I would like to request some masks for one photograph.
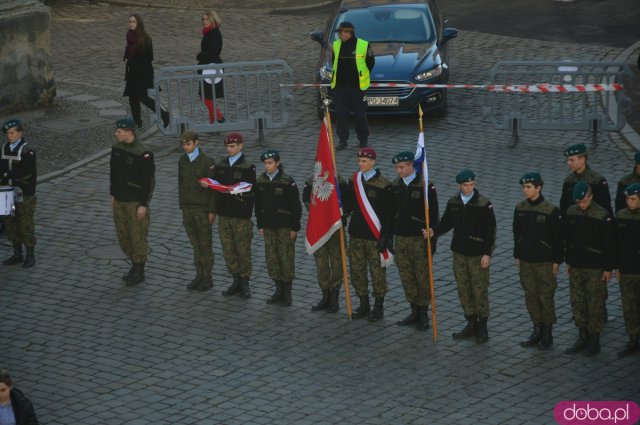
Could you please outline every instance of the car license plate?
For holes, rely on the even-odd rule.
[[[367,97],[367,101],[369,106],[398,106],[399,104],[399,97],[395,96],[397,97]]]

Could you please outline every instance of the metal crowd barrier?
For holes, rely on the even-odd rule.
[[[623,84],[623,79],[631,74],[628,66],[622,62],[558,61],[503,61],[497,63],[491,70],[491,84],[517,84],[521,85],[534,84],[569,85],[569,90],[562,92],[490,92],[489,97],[490,116],[495,129],[512,129],[511,147],[515,146],[519,140],[519,130],[582,130],[591,131],[593,148],[597,146],[597,131],[619,131],[624,125],[623,102],[627,102],[624,91],[606,92],[580,92],[577,86],[591,84]]]
[[[264,141],[264,129],[287,127],[292,109],[292,96],[287,88],[280,85],[292,83],[293,74],[291,69],[285,61],[281,60],[262,61],[170,67],[161,68],[155,75],[154,88],[150,96],[155,97],[156,103],[169,112],[170,122],[166,128],[162,124],[160,108],[156,110],[156,119],[161,132],[166,135],[177,135],[186,129],[204,133],[211,132],[221,132],[259,129],[259,137],[258,142],[262,145]],[[224,118],[219,120],[215,111],[212,122],[204,96],[206,83],[214,83],[223,84],[217,93],[223,96],[213,100],[214,110],[218,108]]]

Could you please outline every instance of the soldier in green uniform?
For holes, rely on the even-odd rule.
[[[626,347],[617,354],[620,358],[640,351],[640,224],[640,183],[635,183],[626,187],[624,191],[627,207],[619,211],[616,217],[617,279],[620,285],[624,320],[626,332],[629,336],[629,341]]]
[[[615,229],[612,217],[606,210],[595,202],[590,186],[584,180],[576,183],[573,189],[573,199],[577,202],[568,209],[566,219],[565,253],[567,266],[567,272],[570,278],[570,297],[574,321],[579,330],[579,339],[565,352],[571,354],[586,350],[589,356],[600,353],[600,343],[599,338],[603,328],[604,314],[602,307],[606,294],[606,288],[615,264]]]
[[[183,224],[194,251],[194,265],[196,269],[196,277],[187,285],[187,289],[203,291],[213,287],[212,272],[214,259],[212,247],[212,226],[215,220],[215,200],[214,191],[202,187],[199,180],[203,178],[212,178],[215,167],[215,161],[206,154],[199,145],[198,134],[191,130],[186,130],[181,137],[181,142],[184,152],[178,160],[178,193],[179,205],[183,215]]]
[[[293,280],[295,276],[295,242],[300,229],[301,207],[298,188],[293,178],[284,172],[280,159],[280,153],[276,150],[268,150],[261,155],[261,160],[264,164],[265,170],[256,180],[255,214],[259,233],[265,239],[265,254],[269,276],[275,282],[275,293],[265,301],[269,304],[280,303],[284,306],[290,306],[292,302],[291,290]]]
[[[453,334],[454,339],[470,338],[475,336],[478,343],[485,343],[489,339],[487,327],[489,312],[488,287],[489,283],[489,268],[492,254],[495,248],[496,230],[496,222],[492,204],[487,198],[481,195],[475,187],[475,174],[469,169],[460,172],[456,177],[460,192],[449,199],[444,213],[439,224],[429,230],[430,237],[439,236],[453,229],[451,248],[453,252],[453,270],[460,300],[467,322],[466,326],[459,332]]]
[[[0,162],[0,184],[13,187],[15,214],[4,218],[8,240],[13,244],[13,255],[2,262],[5,265],[13,265],[21,263],[23,268],[32,268],[35,264],[34,248],[36,244],[34,218],[36,206],[36,198],[35,193],[37,180],[36,159],[36,153],[28,147],[24,134],[24,128],[20,119],[10,119],[5,122],[2,128],[7,138],[7,142],[2,147]],[[23,257],[22,245],[26,247],[26,257]]]
[[[134,129],[136,125],[134,120],[128,116],[117,120],[115,135],[117,141],[112,147],[110,161],[110,191],[117,237],[121,248],[124,253],[132,262],[132,268],[122,277],[127,285],[134,285],[143,282],[145,278],[145,265],[147,258],[147,238],[150,219],[149,206],[155,185],[155,173],[154,156],[152,152],[138,140]]]
[[[636,183],[640,183],[640,152],[636,152],[634,156],[634,168],[632,172],[621,179],[618,184],[616,197],[615,202],[615,208],[616,212],[621,210],[627,208],[626,197],[624,191],[628,186]]]
[[[535,346],[541,349],[548,349],[553,345],[552,327],[556,320],[554,295],[557,288],[556,277],[564,256],[563,222],[560,210],[546,200],[542,193],[543,181],[538,172],[524,174],[520,180],[525,199],[516,205],[513,220],[514,256],[525,296],[526,306],[533,323],[533,331],[529,338],[521,343],[522,347]]]
[[[392,162],[395,166],[398,177],[392,182],[392,190],[394,197],[394,212],[393,225],[395,256],[395,262],[398,268],[406,299],[410,303],[411,311],[407,317],[397,323],[400,326],[416,324],[418,329],[425,330],[429,328],[428,308],[430,303],[429,278],[429,271],[427,259],[427,242],[423,236],[423,230],[426,230],[425,213],[424,182],[422,176],[416,172],[413,162],[415,156],[414,152],[403,151],[393,157]],[[429,223],[435,226],[439,220],[439,213],[436,187],[429,181],[428,189]],[[436,242],[434,237],[431,241],[431,252],[435,254]]]
[[[253,236],[253,226],[251,219],[254,207],[254,188],[249,191],[237,194],[227,193],[216,193],[216,206],[218,218],[218,227],[223,253],[227,268],[233,277],[233,282],[222,294],[229,297],[239,292],[242,298],[247,299],[251,296],[249,282],[252,271],[251,243]],[[231,185],[243,182],[255,185],[256,181],[256,167],[245,158],[243,151],[243,136],[239,133],[230,133],[225,137],[224,142],[227,153],[226,157],[217,162],[214,173],[214,179],[224,185]]]
[[[344,198],[344,210],[346,215],[351,217],[348,230],[350,237],[348,251],[350,266],[350,275],[351,281],[360,299],[360,304],[352,316],[353,319],[368,317],[368,321],[378,321],[384,316],[384,299],[388,289],[386,277],[386,268],[382,266],[381,254],[392,247],[393,196],[391,190],[391,182],[382,176],[379,170],[375,169],[376,151],[370,147],[360,148],[357,154],[359,171],[349,180],[347,193]],[[375,304],[372,310],[369,303],[367,271],[371,274],[373,293]],[[367,221],[372,220],[374,215],[380,225],[378,238]],[[371,210],[362,207],[365,203],[369,203]]]
[[[342,283],[343,276],[342,261],[339,232],[335,231],[327,242],[314,252],[314,259],[316,264],[316,268],[318,283],[322,292],[322,299],[311,307],[311,311],[318,311],[325,310],[330,313],[336,313],[339,309],[339,294]],[[313,187],[313,174],[304,184],[302,199],[307,211],[310,209],[311,198]],[[345,194],[347,190],[347,185],[345,180],[341,177],[337,176],[338,185],[341,194]],[[343,217],[343,223],[346,221]]]

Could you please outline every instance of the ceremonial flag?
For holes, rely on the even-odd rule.
[[[313,174],[313,181],[310,202],[309,215],[307,224],[305,244],[308,254],[312,254],[316,251],[342,226],[337,181],[329,140],[326,117],[322,124],[318,142]]]
[[[228,193],[234,195],[250,191],[252,187],[252,184],[245,182],[241,182],[231,185],[224,185],[220,183],[216,180],[209,178],[201,178],[198,182],[205,182],[209,188],[221,193]]]
[[[414,167],[417,173],[422,176],[423,181],[424,185],[424,189],[425,199],[428,207],[428,186],[429,180],[427,160],[426,150],[424,142],[424,133],[420,131],[417,143],[414,162]]]

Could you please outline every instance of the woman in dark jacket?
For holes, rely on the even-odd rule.
[[[222,48],[222,35],[220,30],[221,20],[218,14],[214,11],[205,11],[202,18],[203,26],[202,31],[203,37],[201,43],[201,49],[197,56],[198,65],[209,64],[221,64],[223,62],[220,56]],[[214,94],[216,99],[224,97],[223,83],[220,77],[216,78],[205,78],[203,82],[204,102],[209,111],[210,122],[214,123]],[[218,122],[222,123],[225,119],[220,109],[216,107],[216,112],[215,117]],[[205,70],[204,74],[208,74],[207,70]],[[213,87],[215,84],[215,94]]]
[[[12,379],[7,370],[0,370],[0,424],[9,423],[17,425],[39,425],[38,421],[31,403],[24,395],[21,391],[13,387]]]
[[[126,63],[126,67],[125,76],[126,84],[123,96],[128,96],[132,115],[138,127],[142,126],[140,102],[150,109],[155,112],[156,108],[155,101],[148,96],[148,89],[153,88],[154,76],[154,71],[152,63],[153,59],[153,49],[151,37],[146,33],[143,21],[140,15],[134,14],[129,17],[129,30],[126,35],[126,45],[123,59]],[[161,115],[165,128],[169,123],[169,115],[167,111],[161,110]]]

